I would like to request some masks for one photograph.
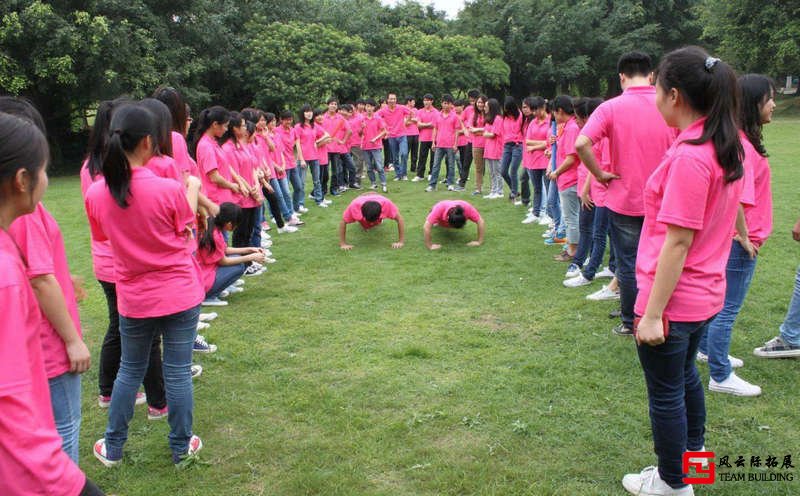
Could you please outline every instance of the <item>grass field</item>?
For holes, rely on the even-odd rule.
[[[621,475],[654,463],[645,388],[632,340],[611,334],[613,304],[589,302],[583,296],[599,288],[599,281],[587,288],[567,289],[560,285],[567,265],[551,261],[556,249],[543,246],[540,226],[522,226],[523,208],[462,195],[476,205],[487,221],[487,241],[480,249],[464,246],[475,234],[472,223],[462,232],[434,233],[446,246],[436,253],[424,249],[421,226],[432,203],[458,193],[424,193],[420,183],[390,183],[390,194],[407,220],[407,244],[401,251],[389,248],[397,232],[392,221],[367,233],[351,228],[348,239],[357,247],[351,252],[339,251],[335,228],[352,193],[337,199],[331,209],[312,208],[300,233],[273,236],[277,262],[264,276],[248,279],[246,292],[234,296],[205,335],[220,348],[215,355],[196,357],[206,370],[195,383],[195,430],[206,444],[197,461],[181,471],[170,464],[166,422],[147,421],[145,409],[138,406],[121,468],[105,469],[91,456],[92,443],[103,435],[107,413],[96,406],[99,346],[107,323],[102,293],[92,276],[88,234],[77,177],[53,179],[45,201],[64,231],[72,269],[86,278],[89,296],[81,306],[84,333],[95,360],[83,386],[82,468],[107,491],[120,495],[622,495]],[[800,360],[757,360],[751,350],[775,335],[786,311],[800,252],[789,231],[800,213],[797,161],[800,119],[785,119],[767,127],[775,203],[775,230],[761,255],[753,285],[734,332],[732,354],[746,360],[740,376],[764,387],[761,398],[745,399],[712,393],[707,396],[707,447],[721,456],[791,457],[800,466],[797,381]],[[800,493],[800,481],[785,482],[722,482],[696,489],[698,494],[790,495]],[[800,470],[752,469],[748,467],[730,473],[790,473],[800,478]],[[707,384],[707,367],[699,367]]]

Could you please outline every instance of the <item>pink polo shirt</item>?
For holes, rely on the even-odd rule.
[[[40,312],[17,247],[9,235],[0,228],[0,292],[0,356],[0,493],[11,495],[33,495],[78,496],[85,483],[85,476],[62,449],[62,440],[55,428],[48,382],[43,359],[43,349],[38,330]]]
[[[610,151],[607,139],[603,139],[598,143],[593,144],[592,148],[601,168],[606,171],[610,170]],[[590,186],[590,196],[596,207],[606,207],[605,201],[607,190],[607,185],[603,184],[593,179]],[[579,174],[581,171],[588,177],[589,173],[584,164],[580,165]]]
[[[452,109],[448,114],[440,113],[435,122],[436,135],[434,145],[435,148],[453,148],[456,143],[456,133],[459,128],[460,130],[461,121]]]
[[[61,288],[68,312],[77,330],[79,336],[82,336],[77,303],[71,278],[62,234],[56,221],[40,201],[33,213],[19,217],[10,226],[8,232],[15,241],[26,264],[26,273],[29,279],[47,275],[53,275]],[[64,342],[44,313],[40,313],[38,329],[40,334],[45,367],[48,379],[64,374],[70,370],[70,363]]]
[[[609,139],[612,172],[619,175],[620,179],[610,180],[606,201],[608,208],[617,213],[630,216],[644,216],[643,192],[646,181],[655,168],[674,139],[675,131],[669,128],[664,121],[655,104],[655,87],[651,86],[627,88],[621,95],[604,102],[590,116],[581,133],[595,143],[604,138]]]
[[[241,146],[236,146],[230,139],[224,143],[222,147],[228,162],[245,181],[247,183],[252,186],[255,182],[254,176],[254,172],[256,165],[256,159],[247,149]],[[259,206],[260,202],[256,200],[245,191],[240,195],[236,195],[237,199],[237,204],[243,208],[254,208]]]
[[[184,185],[183,174],[175,160],[171,157],[167,155],[158,155],[153,157],[144,165],[156,175],[163,178],[172,179]]]
[[[399,211],[395,204],[389,199],[377,194],[368,193],[357,197],[348,205],[343,214],[343,219],[345,223],[350,223],[359,222],[366,231],[378,225],[385,219],[397,219]],[[373,201],[378,202],[381,206],[381,212],[378,220],[371,222],[364,219],[361,209],[364,204],[369,201]]]
[[[745,153],[745,174],[750,176],[751,181],[745,181],[752,184],[752,202],[743,202],[745,217],[748,228],[748,237],[753,244],[761,247],[771,233],[773,226],[773,215],[771,185],[770,177],[771,173],[767,158],[759,154],[746,137],[742,136],[741,140]],[[748,193],[744,193],[745,198]]]
[[[484,114],[479,114],[475,120],[474,115],[467,121],[465,121],[465,125],[469,128],[470,127],[483,128],[485,123],[485,118]],[[472,144],[473,148],[484,148],[485,144],[485,139],[482,132],[476,134],[471,134]]]
[[[315,143],[318,138],[319,125],[317,124],[313,127],[307,124],[297,124],[294,128],[294,132],[296,140],[299,140],[301,150],[304,160],[308,161],[315,160],[319,160],[320,151],[316,147]],[[294,168],[294,160],[291,161]]]
[[[329,154],[330,153],[345,153],[349,151],[347,145],[343,145],[338,142],[338,140],[344,140],[347,130],[346,120],[341,114],[337,113],[332,116],[326,112],[323,116],[323,123],[322,125],[325,130],[334,140],[327,144]]]
[[[726,266],[730,250],[731,236],[744,185],[742,179],[729,184],[724,184],[724,173],[717,160],[713,144],[711,140],[701,145],[691,145],[682,142],[700,137],[705,119],[700,119],[683,131],[668,150],[661,163],[649,178],[644,193],[645,217],[638,250],[636,269],[638,292],[635,307],[636,314],[643,316],[654,281],[659,256],[666,237],[668,224],[694,230],[694,239],[689,249],[681,275],[663,314],[670,320],[678,322],[696,322],[710,318],[722,309],[725,296]]]
[[[182,174],[188,174],[200,178],[200,175],[195,162],[194,162],[189,154],[187,144],[184,136],[172,130],[171,134],[172,148],[172,156]]]
[[[212,235],[214,242],[214,250],[212,251],[198,247],[196,253],[204,289],[206,293],[211,289],[215,280],[217,268],[219,263],[225,256],[227,245],[225,238],[221,230],[215,228]]]
[[[232,182],[232,178],[229,167],[225,160],[224,154],[219,144],[212,138],[207,135],[203,135],[198,142],[196,151],[197,165],[202,174],[201,179],[203,189],[206,195],[209,199],[217,204],[225,202],[235,202],[234,193],[230,190],[219,186],[209,179],[209,175],[216,169],[224,179]]]
[[[509,142],[520,143],[523,141],[522,130],[521,132],[522,113],[520,112],[517,118],[506,117],[502,117],[503,125],[503,140],[504,144]]]
[[[498,114],[495,118],[493,123],[488,123],[484,124],[484,132],[494,134],[494,137],[485,137],[484,150],[484,159],[499,160],[502,158],[503,150],[503,138],[502,134],[503,130],[502,119]]]
[[[272,157],[272,166],[271,171],[274,172],[273,178],[278,179],[282,179],[286,177],[286,169],[283,168],[286,161],[286,148],[285,140],[292,139],[294,132],[278,132],[278,129],[284,128],[277,128],[271,133],[268,132],[268,137],[272,142],[275,148],[274,150],[270,150],[268,140],[263,138],[262,147],[266,147],[268,159]],[[293,140],[290,146],[295,146]],[[292,164],[294,161],[294,156],[292,155]]]
[[[113,249],[119,314],[132,318],[149,318],[169,315],[195,307],[204,299],[204,293],[196,260],[192,255],[196,247],[189,228],[195,222],[195,215],[190,208],[183,186],[173,181],[157,177],[149,169],[138,167],[133,169],[127,208],[121,208],[111,197],[104,180],[94,183],[87,192],[85,203],[93,236],[99,240],[109,240]]]
[[[459,206],[463,208],[466,219],[478,223],[481,218],[479,212],[468,202],[460,200],[446,200],[435,204],[425,221],[433,225],[437,225],[445,228],[449,228],[448,217],[448,211],[452,208]]]
[[[465,131],[457,136],[457,146],[460,147],[468,145],[470,141],[465,128]],[[466,128],[466,124],[464,119],[464,115],[463,110],[461,115],[457,114],[458,119],[459,123],[458,129],[460,130],[462,127]]]
[[[407,106],[397,105],[392,110],[388,105],[381,109],[376,114],[383,119],[389,132],[388,138],[397,138],[405,135],[405,117],[411,113],[411,111]]]
[[[435,108],[431,107],[430,109],[423,108],[417,111],[418,123],[434,123],[439,113]],[[432,142],[433,129],[431,126],[426,128],[419,128],[419,142]]]
[[[273,153],[276,166],[277,165],[283,166],[279,155],[282,155],[287,170],[291,169],[296,167],[296,161],[294,153],[295,144],[298,137],[296,129],[293,126],[287,129],[282,126],[278,126],[274,130],[271,136],[274,142],[276,149]],[[307,160],[310,158],[303,157]]]
[[[410,122],[409,124],[405,126],[404,131],[405,136],[419,136],[420,132],[417,126],[414,122]],[[410,114],[409,113],[410,118],[415,118],[417,114],[417,108],[409,108]]]
[[[530,152],[527,149],[527,140],[547,141],[550,130],[549,122],[546,120],[540,122],[533,118],[526,129],[525,139],[523,142],[523,151],[522,164],[525,169],[538,170],[546,169],[548,164],[548,160],[544,153],[544,149],[537,150]]]
[[[98,241],[91,235],[91,252],[95,277],[100,281],[113,283],[115,279],[113,257],[113,252],[109,241]],[[85,159],[80,172],[81,189],[84,200],[87,191],[93,182],[100,180],[104,177],[100,173],[92,179],[87,166],[88,162]]]
[[[386,129],[386,124],[376,113],[372,117],[364,116],[361,123],[363,140],[361,146],[362,150],[375,150],[382,149],[382,142],[379,138],[374,142],[371,141]]]
[[[356,147],[360,148],[362,140],[362,130],[361,123],[364,117],[360,114],[354,114],[348,121],[349,128],[352,132],[348,144],[350,148]]]
[[[557,154],[556,167],[560,167],[566,158],[571,155],[575,157],[575,161],[571,167],[559,175],[557,179],[557,186],[559,191],[563,191],[578,184],[578,170],[581,165],[581,161],[577,154],[575,143],[580,133],[580,129],[577,124],[573,116],[564,126],[563,131],[557,139]]]
[[[466,128],[472,127],[472,122],[474,114],[474,105],[467,105],[463,110],[461,115],[461,119],[463,123]],[[473,144],[473,136],[468,132],[465,137],[466,137],[468,143]]]

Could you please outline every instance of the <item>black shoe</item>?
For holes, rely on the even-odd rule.
[[[612,329],[612,332],[618,336],[633,337],[633,330],[625,327],[624,324],[619,324]]]
[[[613,310],[608,314],[609,318],[613,319],[622,317],[621,316],[621,310],[619,309],[615,309],[617,310]]]

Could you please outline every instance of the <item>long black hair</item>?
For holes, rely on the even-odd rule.
[[[201,237],[198,243],[199,249],[205,250],[211,252],[216,251],[216,245],[214,239],[214,232],[217,230],[222,230],[226,223],[230,223],[235,227],[240,223],[242,216],[242,208],[234,203],[228,202],[223,202],[219,207],[219,213],[215,216],[209,216],[207,220],[207,228]]]
[[[478,117],[481,112],[480,111],[477,106],[477,101],[481,99],[484,103],[484,113],[486,109],[487,96],[483,94],[479,94],[476,98],[473,107],[473,119],[472,126],[477,128]]]
[[[150,136],[154,152],[157,138],[156,119],[150,111],[138,104],[125,104],[116,109],[113,113],[111,120],[106,152],[103,161],[102,172],[107,186],[116,203],[124,209],[128,206],[128,198],[130,194],[130,183],[132,170],[126,154],[132,152],[145,137]]]
[[[461,205],[457,205],[457,206],[450,208],[447,212],[448,225],[454,228],[463,228],[466,222],[466,217],[464,213],[464,209]]]
[[[93,126],[89,137],[86,156],[87,156],[87,167],[91,178],[94,179],[97,175],[102,174],[102,170],[103,156],[106,151],[112,112],[116,105],[116,100],[112,101],[102,101],[98,106]]]
[[[197,145],[207,130],[215,123],[225,123],[229,121],[229,111],[221,106],[213,106],[203,110],[200,114],[196,125],[195,136],[192,153],[195,154]]]
[[[520,110],[516,100],[513,96],[506,96],[504,100],[503,107],[502,116],[508,118],[517,119],[520,114]]]
[[[228,129],[227,130],[218,141],[219,141],[220,146],[229,140],[238,148],[239,146],[234,129],[247,124],[243,124],[244,117],[238,112],[233,111],[229,113]]]
[[[764,146],[762,133],[763,125],[761,114],[762,107],[774,95],[775,85],[771,79],[761,74],[745,74],[738,79],[742,94],[742,98],[740,110],[740,123],[742,130],[758,153],[764,157],[768,156]]]
[[[140,101],[141,105],[152,113],[156,120],[157,138],[157,150],[158,154],[172,156],[172,138],[171,136],[172,116],[168,107],[162,102],[154,98],[146,98]]]
[[[689,144],[698,145],[712,140],[717,159],[724,171],[725,182],[730,183],[743,177],[743,149],[740,141],[738,121],[741,93],[734,71],[728,64],[710,56],[705,50],[696,46],[690,46],[670,52],[664,56],[657,70],[656,83],[667,91],[673,88],[678,90],[691,108],[707,117],[700,138],[684,141]]]
[[[187,130],[188,112],[187,105],[178,91],[172,87],[160,86],[153,92],[153,97],[166,105],[171,115],[171,130],[184,136]]]
[[[30,191],[33,191],[38,181],[40,169],[45,166],[49,158],[49,147],[43,132],[33,121],[23,116],[9,114],[0,112],[0,203],[5,201],[4,195],[7,183],[13,180],[19,169],[25,169],[31,178]]]
[[[311,105],[305,103],[300,109],[298,115],[298,122],[300,123],[301,127],[307,124],[304,114],[308,111],[315,112]],[[313,115],[309,123],[312,128],[315,126],[314,118],[317,115]]]
[[[485,106],[486,110],[485,123],[489,124],[493,124],[496,117],[497,117],[501,114],[501,110],[500,105],[498,100],[494,98],[489,98],[486,102]]]

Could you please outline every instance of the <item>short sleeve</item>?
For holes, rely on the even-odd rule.
[[[575,145],[578,138],[580,134],[580,130],[577,126],[569,126],[565,129],[565,133],[563,137],[563,143],[565,156],[573,155],[577,156],[577,151]]]
[[[352,223],[360,221],[364,217],[361,213],[361,204],[354,200],[354,201],[350,203],[343,213],[343,221],[346,223]]]
[[[445,202],[440,202],[435,204],[426,219],[426,221],[432,225],[439,224],[441,221],[442,213],[445,207]]]
[[[22,216],[15,220],[9,228],[9,234],[14,239],[22,254],[27,264],[26,275],[31,278],[49,274],[54,274],[55,268],[52,243],[40,211],[40,206],[33,213]]]
[[[608,137],[608,126],[610,122],[610,107],[609,102],[607,102],[597,107],[597,109],[589,117],[586,123],[581,130],[579,135],[583,135],[590,139],[593,143],[597,143],[603,139]]]
[[[465,216],[468,220],[478,223],[482,219],[477,209],[472,205],[470,203],[464,202],[463,205]]]
[[[656,219],[659,222],[695,230],[701,230],[704,226],[704,218],[711,180],[711,173],[707,165],[693,158],[679,156],[674,158],[665,179],[663,188],[662,201]]]
[[[5,314],[0,322],[0,368],[2,372],[0,376],[0,397],[17,395],[24,391],[30,391],[31,387],[30,367],[26,344],[27,332],[34,332],[28,325],[25,317],[27,312],[35,311],[23,297],[23,292],[28,289],[20,286],[21,280],[18,285],[8,281],[0,283],[0,298],[5,308],[14,310]],[[0,257],[6,257],[1,253]]]
[[[92,238],[95,240],[100,242],[109,240],[108,238],[103,230],[99,221],[95,215],[94,206],[94,202],[92,198],[92,192],[95,187],[94,185],[87,191],[87,195],[85,201],[85,209],[89,223]]]
[[[744,173],[742,180],[743,180],[743,185],[740,202],[742,204],[750,207],[755,206],[756,202],[755,184],[756,164],[757,159],[755,150],[751,147],[745,147],[745,156],[743,161]]]
[[[197,164],[201,172],[206,175],[219,168],[219,165],[217,161],[217,156],[213,147],[205,143],[203,143],[198,145],[197,156]]]
[[[392,219],[396,219],[398,215],[399,211],[396,205],[392,201],[388,199],[382,202],[381,210],[381,214],[383,218]]]

